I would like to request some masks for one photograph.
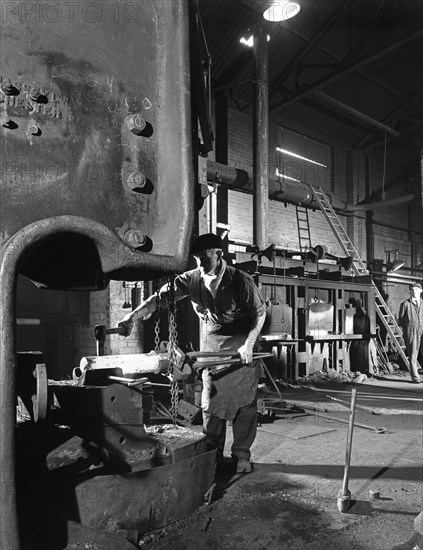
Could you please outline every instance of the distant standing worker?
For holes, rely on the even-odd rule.
[[[418,358],[420,354],[420,360],[423,360],[423,313],[422,286],[420,282],[415,282],[409,285],[410,294],[410,298],[401,303],[400,307],[398,323],[402,329],[405,344],[408,356],[410,373],[413,383],[421,384],[420,377],[418,371]]]
[[[253,361],[253,349],[265,319],[265,304],[251,276],[227,264],[223,257],[223,240],[218,236],[209,232],[198,237],[193,241],[190,251],[197,263],[197,268],[183,273],[175,278],[175,301],[189,297],[193,307],[202,322],[201,350],[206,352],[227,351],[229,355],[239,352],[243,366],[213,373],[205,367],[202,374],[203,386],[202,398],[203,420],[203,428],[209,447],[217,449],[217,460],[222,460],[226,434],[226,421],[232,421],[233,437],[232,454],[237,466],[237,473],[248,473],[252,471],[252,465],[250,461],[250,448],[254,441],[257,429],[257,388],[259,377],[259,368]],[[134,322],[138,319],[147,319],[156,309],[156,299],[154,295],[143,302],[132,312],[125,316],[119,324],[127,329],[127,333],[131,332]],[[166,284],[159,292],[161,305],[166,305],[169,299],[169,288]]]

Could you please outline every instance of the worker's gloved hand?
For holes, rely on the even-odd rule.
[[[245,364],[251,363],[253,359],[253,352],[254,344],[252,344],[247,341],[246,343],[237,350],[240,355],[241,359],[241,361]]]

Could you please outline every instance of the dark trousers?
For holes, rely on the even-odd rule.
[[[231,449],[232,454],[239,459],[243,459],[250,460],[250,449],[255,439],[257,431],[257,400],[254,400],[250,405],[240,408],[232,422],[233,442]],[[223,452],[225,444],[226,432],[226,424],[227,420],[219,418],[203,411],[203,431],[206,436],[206,442],[210,448],[215,448]]]
[[[418,369],[418,360],[419,354],[423,359],[423,336],[420,330],[409,327],[406,334],[404,336],[409,363],[409,368],[410,374],[413,380],[420,380]]]

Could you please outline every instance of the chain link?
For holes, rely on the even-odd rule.
[[[171,411],[173,423],[176,425],[178,413],[178,385],[177,380],[174,379],[173,374],[173,369],[176,363],[176,357],[177,337],[178,339],[175,311],[174,276],[170,276],[168,281],[170,292],[170,297],[168,309],[169,337],[169,364],[168,375],[171,381]]]
[[[160,351],[160,301],[159,288],[156,292],[156,299],[155,320],[155,340],[154,338],[155,346],[155,351],[158,352]]]

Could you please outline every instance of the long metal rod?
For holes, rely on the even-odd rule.
[[[355,409],[356,393],[356,389],[353,387],[351,396],[350,415],[348,428],[346,453],[344,473],[341,491],[342,491],[342,495],[346,495],[348,491],[349,472],[350,466],[352,446],[353,430],[354,425]]]
[[[238,358],[239,360],[240,356],[239,353],[231,353],[230,351],[226,352],[199,352],[193,351],[195,352],[189,352],[185,355],[190,358],[196,358],[213,357],[220,358],[218,357]],[[254,352],[253,355],[253,360],[266,358],[273,357],[273,353],[261,352]]]
[[[350,403],[346,401],[330,396],[325,394],[325,398],[326,397],[338,403],[339,403],[345,407],[350,408]],[[371,409],[366,407],[358,406],[360,405],[355,405],[356,409],[359,409],[367,412],[373,414],[381,414],[380,412],[374,411]]]

